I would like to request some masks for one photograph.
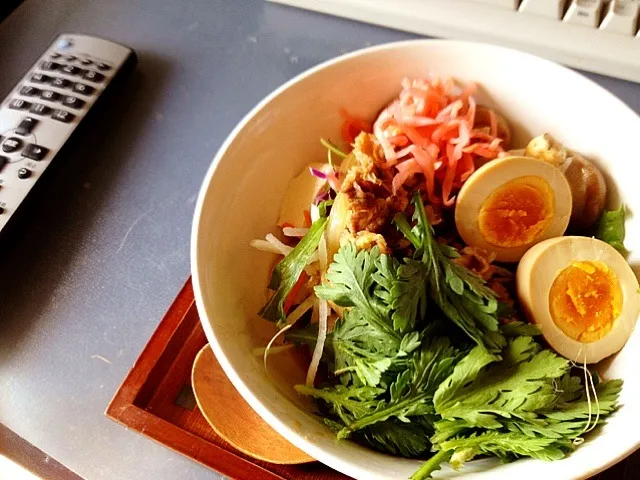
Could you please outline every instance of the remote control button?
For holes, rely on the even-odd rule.
[[[76,83],[73,87],[73,91],[80,94],[85,95],[90,95],[95,92],[95,88],[91,86],[84,84],[80,83]]]
[[[47,148],[34,144],[28,144],[22,153],[23,156],[33,160],[40,161],[46,156],[49,151]]]
[[[65,57],[65,61],[72,62],[78,59],[77,58],[77,57],[73,55],[69,55]]]
[[[98,69],[105,71],[112,69],[110,68],[112,67],[108,64],[101,62],[97,64]]]
[[[4,213],[5,211],[6,210],[2,207],[0,207],[0,215]]]
[[[46,71],[51,71],[58,70],[61,66],[60,64],[55,62],[46,61],[41,64],[41,68]]]
[[[69,39],[60,39],[57,43],[57,47],[60,49],[64,50],[73,46],[73,42]]]
[[[24,110],[28,109],[31,105],[30,103],[24,100],[20,99],[14,99],[9,103],[9,108],[16,110]]]
[[[35,103],[37,104],[33,104],[29,110],[32,113],[40,115],[47,115],[51,112],[51,108],[43,104],[41,104]]]
[[[29,169],[25,168],[20,168],[18,171],[18,177],[21,179],[25,179],[30,177],[32,172]]]
[[[64,65],[66,66],[62,67],[61,72],[71,75],[80,75],[84,72],[80,68],[73,65]]]
[[[23,142],[18,138],[14,137],[10,137],[2,144],[2,148],[3,152],[7,153],[11,153],[16,151],[22,148],[23,144]]]
[[[4,156],[0,156],[0,173],[4,167],[8,164],[9,160],[9,158]]]
[[[50,54],[50,58],[55,59],[57,59],[61,57],[61,54],[58,52],[54,52]]]
[[[93,64],[92,60],[88,59],[84,58],[86,59],[82,59],[81,62],[84,65],[91,65]]]
[[[76,97],[70,96],[65,96],[62,102],[65,106],[76,109],[80,109],[81,108],[85,105],[84,101]]]
[[[52,82],[51,83],[52,86],[59,88],[68,88],[71,84],[72,83],[68,80],[63,78],[54,78]]]
[[[40,94],[40,98],[50,101],[54,102],[59,100],[62,96],[56,92],[49,90],[45,90]]]
[[[83,76],[84,79],[94,82],[101,82],[103,81],[105,77],[100,73],[90,70],[86,70]]]
[[[41,90],[35,87],[29,86],[23,86],[20,91],[20,95],[27,96],[36,96],[40,94]]]
[[[51,81],[52,77],[49,76],[41,73],[37,73],[33,75],[32,75],[30,80],[34,83],[38,83],[43,84],[48,83]]]
[[[73,121],[75,117],[74,115],[67,111],[61,110],[55,110],[52,115],[51,118],[55,120],[60,121],[64,123],[69,123]]]
[[[23,136],[30,134],[35,127],[40,121],[32,117],[25,117],[20,123],[16,130],[16,134]]]

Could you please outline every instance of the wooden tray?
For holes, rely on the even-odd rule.
[[[349,478],[317,462],[303,465],[277,465],[255,460],[238,451],[215,434],[198,409],[191,387],[191,369],[196,355],[207,342],[198,317],[190,278],[180,292],[113,398],[106,411],[108,417],[192,459],[225,475],[236,479],[267,480],[345,480]],[[593,478],[592,480],[640,480],[640,452]]]
[[[191,388],[191,370],[196,355],[207,342],[197,314],[191,281],[188,280],[166,314],[112,400],[106,411],[108,417],[186,456],[227,476],[238,479],[265,480],[345,480],[349,478],[317,462],[303,465],[276,465],[256,460],[241,453],[215,434],[199,410]]]

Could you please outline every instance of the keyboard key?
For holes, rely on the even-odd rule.
[[[36,96],[40,94],[41,90],[35,87],[29,86],[23,86],[20,91],[20,95],[27,96]]]
[[[10,137],[3,142],[2,147],[2,151],[6,153],[11,153],[16,151],[22,148],[23,144],[22,140],[18,138],[14,137]]]
[[[632,3],[628,0],[613,0],[608,4],[606,14],[599,28],[608,31],[632,36],[636,33],[636,29],[640,8],[639,3]]]
[[[50,101],[54,102],[60,100],[61,96],[59,93],[49,90],[45,90],[41,92],[40,97],[44,100]]]
[[[101,82],[103,81],[105,77],[100,73],[90,70],[88,70],[84,73],[83,78],[85,79],[94,82]]]
[[[65,123],[69,123],[73,121],[75,117],[74,115],[67,111],[63,110],[55,110],[52,115],[51,118],[58,121]]]
[[[564,11],[566,0],[523,0],[518,11],[525,13],[539,15],[557,20],[560,20]]]
[[[9,108],[16,110],[25,110],[29,108],[31,106],[30,102],[20,99],[14,99],[9,103]]]
[[[64,106],[76,109],[80,109],[85,105],[84,101],[76,97],[70,96],[65,96],[62,102]]]
[[[33,144],[27,144],[27,145],[22,153],[23,156],[36,161],[40,161],[46,156],[49,151],[48,149],[39,145]]]
[[[51,83],[52,86],[59,88],[68,88],[71,84],[72,83],[68,80],[63,78],[55,78]]]
[[[31,114],[32,113],[40,115],[47,115],[51,112],[51,108],[43,104],[36,103],[31,106],[29,110]]]
[[[51,71],[58,70],[61,66],[60,64],[55,62],[46,61],[41,64],[41,68],[46,71]]]
[[[79,67],[72,65],[64,65],[66,66],[62,67],[61,72],[70,75],[80,75],[84,72]]]
[[[80,94],[85,95],[90,95],[95,92],[95,88],[91,86],[84,84],[80,83],[76,83],[73,87],[73,91]]]
[[[52,77],[49,76],[41,73],[34,73],[36,74],[32,75],[30,81],[34,83],[38,83],[43,84],[49,83],[51,81]]]
[[[570,5],[564,18],[564,22],[588,27],[597,28],[601,17],[603,2],[602,0],[572,0]]]
[[[20,123],[16,130],[16,134],[23,136],[30,134],[35,127],[40,121],[32,117],[25,117]]]

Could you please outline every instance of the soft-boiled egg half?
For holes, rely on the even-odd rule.
[[[542,240],[563,235],[570,220],[572,204],[571,190],[566,179],[558,169],[544,161],[527,157],[514,156],[492,161],[481,167],[468,179],[459,192],[455,213],[455,221],[458,232],[466,244],[494,252],[498,261],[509,262],[517,262],[529,248]]]
[[[523,310],[531,322],[538,325],[544,337],[553,349],[568,359],[581,363],[595,363],[619,351],[630,337],[640,313],[640,297],[638,280],[623,256],[610,245],[595,238],[575,236],[568,236],[545,240],[528,250],[519,263],[516,276],[518,297]]]

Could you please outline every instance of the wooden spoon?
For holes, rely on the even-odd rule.
[[[277,464],[297,464],[313,462],[315,460],[288,442],[262,419],[241,396],[227,377],[216,359],[208,343],[200,351],[196,357],[192,371],[192,386],[200,411],[217,434],[240,451],[254,458]]]

